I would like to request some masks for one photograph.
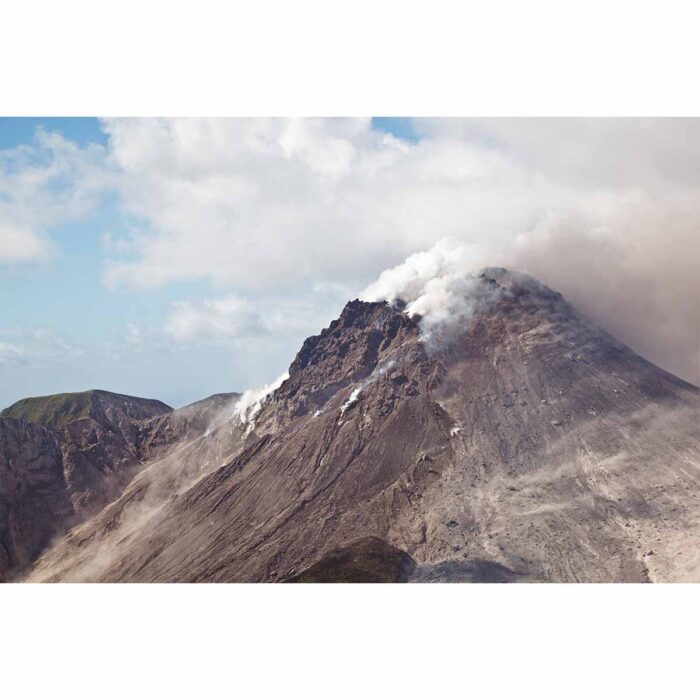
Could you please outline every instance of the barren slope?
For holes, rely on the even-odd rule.
[[[648,363],[579,316],[560,296],[528,277],[491,268],[480,275],[475,316],[462,328],[424,343],[419,322],[386,303],[351,302],[328,330],[306,342],[290,368],[290,378],[270,397],[252,425],[236,430],[229,422],[189,445],[184,454],[166,457],[163,464],[185,463],[208,474],[191,485],[183,484],[169,500],[132,518],[116,503],[72,533],[38,561],[30,580],[177,581],[269,581],[289,579],[350,542],[372,536],[409,554],[416,563],[413,580],[505,580],[598,581],[700,580],[700,460],[697,389]],[[230,462],[218,467],[210,446],[217,459],[230,453]],[[154,478],[160,467],[155,462],[147,471]]]

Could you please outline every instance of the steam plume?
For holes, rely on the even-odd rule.
[[[402,263],[385,271],[361,293],[361,299],[372,300],[405,301],[407,313],[422,315],[421,328],[427,340],[467,322],[482,299],[475,296],[474,272],[487,265],[502,265],[531,275],[561,293],[588,317],[651,361],[697,385],[700,381],[700,284],[697,272],[700,259],[700,237],[690,219],[679,220],[669,216],[664,237],[658,234],[665,224],[649,212],[645,220],[637,210],[611,223],[610,228],[594,228],[584,219],[548,217],[527,234],[522,234],[501,251],[473,245],[454,239],[441,240],[430,249],[411,255]]]

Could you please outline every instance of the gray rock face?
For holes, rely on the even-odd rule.
[[[98,391],[25,399],[4,410],[0,419],[0,581],[22,571],[52,539],[96,512],[107,503],[116,498],[142,465],[142,432],[155,417],[169,414],[171,409],[161,402]]]
[[[56,522],[69,522],[74,511],[63,473],[61,449],[57,439],[47,428],[10,418],[0,419],[0,581],[13,570],[22,568],[34,560],[56,531],[50,525]]]
[[[420,321],[385,303],[351,302],[332,326],[307,341],[290,367],[290,377],[264,403],[254,422],[238,428],[227,422],[151,462],[115,502],[77,528],[43,555],[29,574],[29,580],[158,581],[287,581],[351,542],[371,536],[408,554],[417,564],[413,580],[640,581],[700,580],[700,449],[698,437],[699,390],[652,365],[585,320],[556,293],[528,277],[491,268],[479,277],[487,301],[464,327],[424,343]],[[175,483],[160,474],[180,474],[184,462],[190,476]],[[147,509],[135,506],[149,492]]]
[[[194,474],[201,475],[206,451],[219,467],[221,460],[210,439],[206,449],[198,448],[206,431],[218,415],[237,400],[238,394],[218,394],[175,411],[161,402],[99,391],[24,399],[5,410],[0,418],[0,580],[11,579],[21,574],[48,544],[119,498],[130,483],[148,465],[163,463],[158,459],[169,453],[172,468],[159,470],[157,479],[149,481],[150,472],[136,483],[130,497],[143,504],[147,492],[159,492],[168,500],[184,482],[188,484]],[[180,459],[185,455],[187,446],[198,451],[198,459],[184,465]]]

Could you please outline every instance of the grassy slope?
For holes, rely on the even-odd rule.
[[[46,426],[53,427],[64,426],[74,421],[87,418],[91,415],[94,400],[97,395],[104,397],[113,397],[119,401],[126,400],[137,402],[149,401],[149,403],[160,404],[158,402],[96,390],[75,393],[65,393],[39,397],[32,397],[23,399],[0,412],[0,417],[7,417],[19,419]],[[165,413],[169,409],[165,404],[161,404]]]

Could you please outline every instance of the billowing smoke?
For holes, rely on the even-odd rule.
[[[424,341],[430,344],[455,328],[465,325],[472,317],[478,304],[482,301],[478,293],[481,288],[477,283],[475,272],[485,265],[485,254],[475,246],[469,245],[454,239],[444,239],[429,250],[416,253],[408,257],[405,262],[385,271],[361,293],[360,298],[369,301],[387,300],[392,303],[406,303],[405,311],[410,315],[420,314],[420,323]]]
[[[466,243],[453,238],[441,240],[430,249],[411,255],[402,263],[385,271],[360,294],[361,298],[368,300],[404,301],[408,313],[422,315],[421,326],[426,340],[433,341],[442,333],[467,322],[483,299],[476,294],[475,273],[486,265],[502,266],[529,274],[561,293],[588,317],[651,361],[696,384],[700,381],[700,231],[691,218],[653,216],[632,206],[605,227],[594,227],[585,219],[547,217],[527,234],[521,234],[509,245],[498,250]]]

